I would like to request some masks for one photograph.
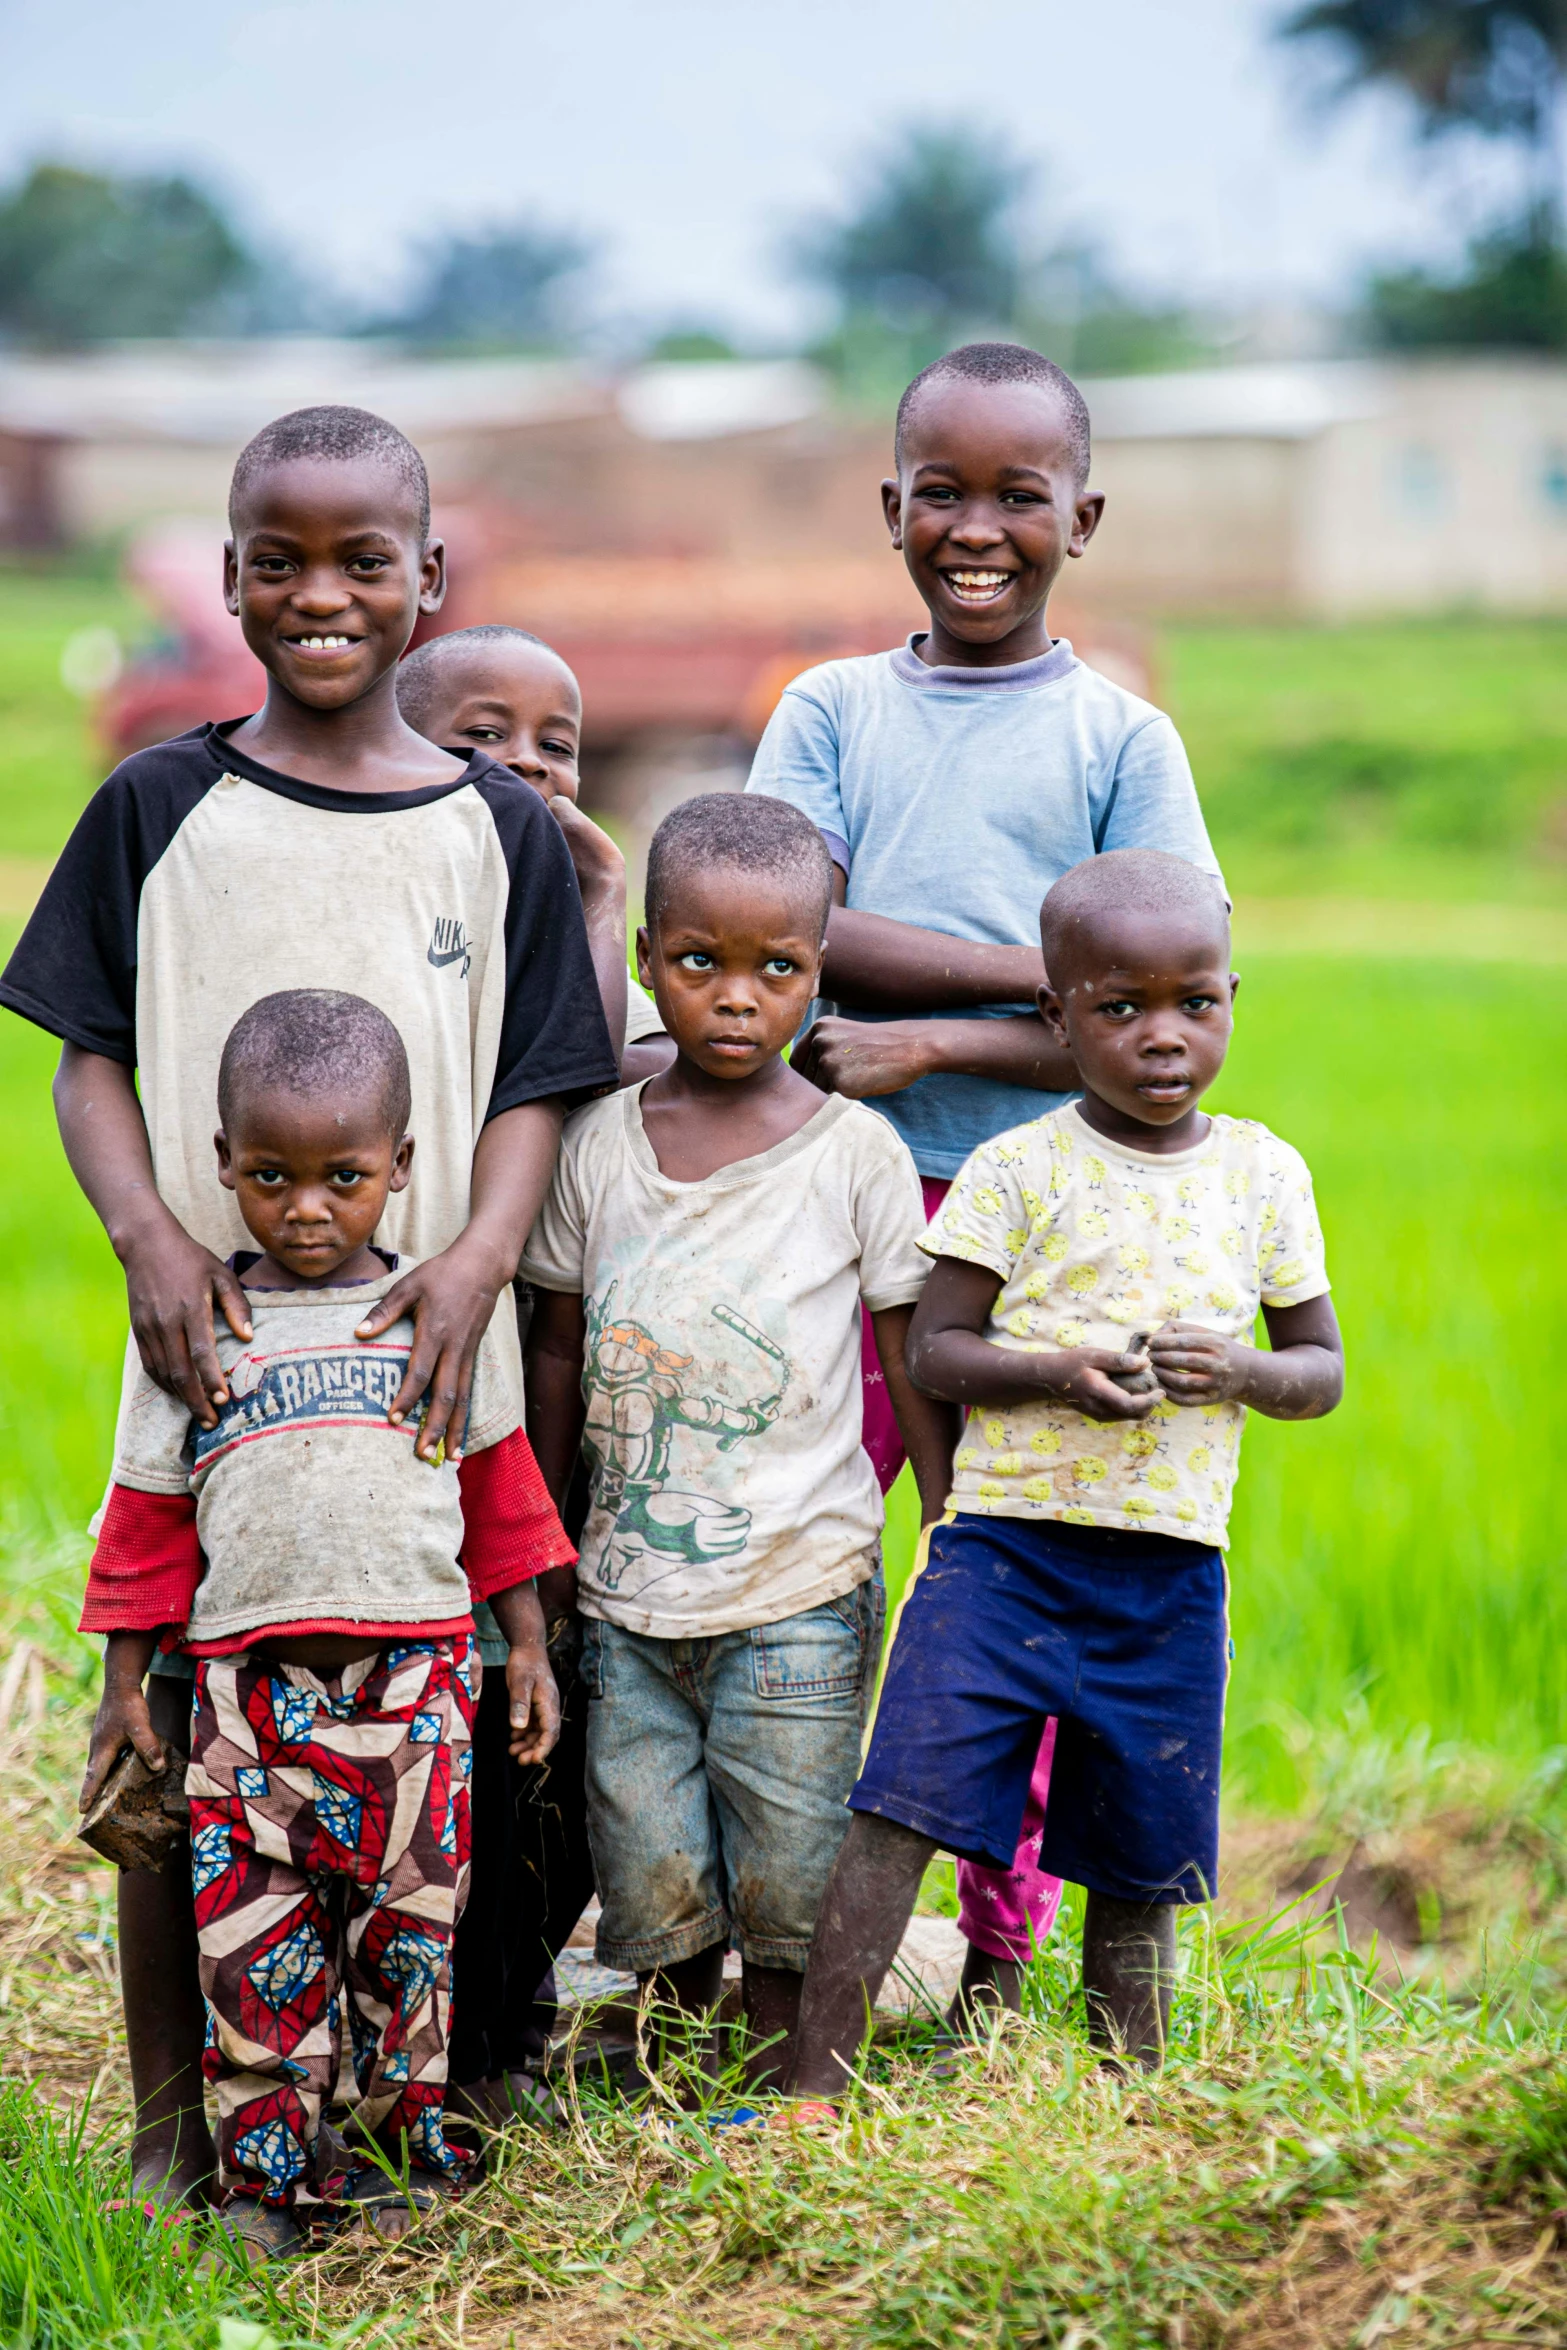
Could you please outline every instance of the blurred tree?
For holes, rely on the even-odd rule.
[[[1095,247],[1078,239],[1036,252],[1027,243],[1020,215],[1035,169],[1013,152],[1003,136],[962,126],[915,125],[896,135],[871,161],[856,199],[840,218],[815,223],[793,241],[795,270],[831,295],[838,317],[811,355],[834,371],[851,399],[880,409],[918,369],[966,337],[989,333],[1026,340],[1071,369],[1118,371],[1189,363],[1209,350],[1184,313],[1175,307],[1146,308],[1120,290]]]
[[[1550,224],[1535,214],[1520,224],[1505,226],[1472,243],[1465,268],[1447,280],[1417,269],[1374,276],[1367,293],[1368,322],[1377,341],[1393,349],[1480,347],[1567,351],[1567,254]]]
[[[1526,197],[1517,215],[1472,240],[1464,269],[1446,277],[1415,268],[1374,276],[1366,296],[1366,321],[1373,339],[1393,348],[1476,346],[1567,350],[1567,254],[1563,247],[1561,129],[1563,77],[1567,67],[1567,0],[1311,0],[1282,23],[1281,36],[1335,52],[1341,70],[1332,94],[1342,98],[1374,85],[1398,90],[1411,101],[1423,140],[1470,132],[1511,145],[1525,167]]]
[[[821,223],[799,239],[795,254],[800,271],[834,294],[842,314],[874,317],[897,331],[924,333],[943,343],[976,324],[1001,325],[1013,316],[1019,291],[1020,259],[1013,211],[1030,175],[999,143],[954,127],[912,126],[874,161],[858,203],[843,219]]]
[[[173,336],[211,322],[224,297],[235,294],[253,274],[254,264],[225,219],[208,198],[182,177],[116,178],[43,162],[0,198],[0,330],[23,340],[65,347],[118,337]]]
[[[420,281],[408,308],[388,324],[417,342],[497,349],[537,346],[558,337],[564,322],[562,294],[591,258],[592,246],[567,232],[543,230],[518,223],[474,236],[453,236],[427,252]]]
[[[671,327],[653,339],[646,352],[646,358],[653,361],[733,361],[740,355],[731,341],[713,329],[697,325]]]
[[[1556,208],[1560,195],[1556,166],[1562,75],[1567,62],[1567,0],[1311,0],[1282,23],[1283,38],[1325,45],[1338,53],[1342,69],[1339,91],[1345,95],[1376,84],[1398,89],[1414,103],[1422,135],[1429,138],[1464,129],[1515,142],[1532,157],[1541,175],[1535,199]]]

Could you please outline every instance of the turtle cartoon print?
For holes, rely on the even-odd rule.
[[[618,1589],[628,1572],[654,1558],[696,1565],[745,1550],[751,1513],[712,1496],[667,1486],[672,1433],[679,1427],[715,1436],[720,1453],[767,1429],[778,1416],[792,1369],[788,1357],[743,1315],[723,1302],[709,1309],[714,1317],[755,1351],[770,1380],[765,1392],[740,1405],[702,1391],[693,1356],[664,1345],[640,1322],[614,1316],[614,1284],[589,1318],[587,1351],[590,1368],[585,1443],[593,1467],[595,1502],[615,1522],[597,1573],[605,1588]]]

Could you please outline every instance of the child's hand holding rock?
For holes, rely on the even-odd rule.
[[[1148,1350],[1156,1377],[1173,1402],[1182,1405],[1205,1405],[1229,1400],[1243,1393],[1256,1351],[1198,1325],[1170,1323],[1151,1334]]]

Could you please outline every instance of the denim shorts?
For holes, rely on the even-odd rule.
[[[879,1662],[885,1599],[879,1561],[872,1577],[837,1599],[776,1622],[707,1638],[661,1639],[631,1633],[599,1619],[584,1622],[580,1672],[588,1693],[586,1814],[602,1908],[597,1940],[599,1963],[625,1972],[648,1973],[734,1939],[746,1960],[765,1967],[803,1971],[826,1881],[849,1823],[845,1801],[855,1780]]]

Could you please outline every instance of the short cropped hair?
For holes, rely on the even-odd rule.
[[[896,412],[895,462],[901,469],[909,421],[924,391],[932,385],[954,379],[989,385],[1028,384],[1050,393],[1061,410],[1073,468],[1079,487],[1088,480],[1091,456],[1091,428],[1088,408],[1078,387],[1060,366],[1032,348],[1009,342],[977,342],[958,347],[924,368],[905,389]]]
[[[832,897],[832,861],[818,827],[790,803],[764,794],[729,792],[702,795],[681,803],[659,824],[649,848],[645,897],[649,925],[661,923],[682,880],[692,872],[722,868],[757,874],[792,888],[820,934],[824,933]]]
[[[281,1092],[307,1099],[359,1100],[374,1092],[390,1135],[399,1140],[406,1131],[411,1111],[410,1071],[404,1043],[394,1023],[368,999],[324,988],[281,991],[256,1001],[236,1022],[224,1043],[218,1078],[218,1116],[226,1131],[239,1105],[258,1094]]]
[[[296,410],[270,422],[245,445],[236,461],[229,494],[230,524],[241,498],[259,476],[273,466],[303,458],[342,462],[366,458],[386,465],[411,494],[418,510],[421,538],[428,539],[431,515],[429,479],[424,460],[410,440],[390,422],[362,408],[338,405],[323,405]]]
[[[1041,940],[1047,973],[1053,971],[1055,962],[1083,933],[1095,930],[1102,920],[1141,915],[1181,914],[1211,925],[1216,938],[1229,936],[1229,908],[1218,880],[1180,856],[1152,849],[1124,849],[1094,855],[1068,870],[1048,891],[1041,910]]]
[[[561,659],[543,639],[529,631],[501,624],[479,624],[433,637],[404,657],[396,671],[396,692],[400,714],[419,732],[435,700],[441,671],[451,653],[473,645],[508,640],[531,644]]]

